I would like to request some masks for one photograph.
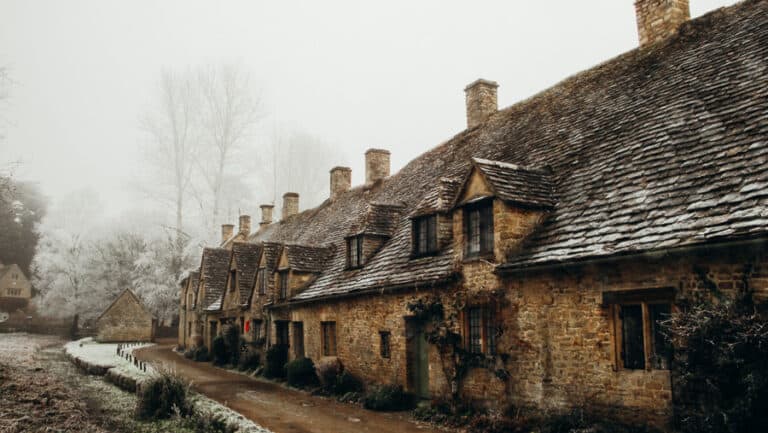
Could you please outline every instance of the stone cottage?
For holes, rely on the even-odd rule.
[[[251,337],[269,345],[287,345],[291,357],[336,358],[367,383],[398,383],[425,399],[453,395],[479,403],[561,410],[576,406],[665,425],[672,413],[670,350],[659,333],[658,323],[695,292],[714,289],[727,293],[748,289],[759,302],[768,297],[768,263],[765,256],[768,231],[768,0],[749,0],[689,21],[688,0],[637,0],[636,7],[640,46],[510,107],[498,110],[496,82],[479,79],[465,88],[467,129],[391,174],[388,151],[373,148],[365,154],[366,183],[352,188],[350,170],[341,166],[330,170],[330,198],[316,208],[300,212],[298,194],[285,194],[281,220],[272,222],[272,206],[262,207],[262,225],[246,237],[258,259],[243,272],[248,289],[240,292],[238,273],[241,267],[226,235],[221,247],[203,251],[198,288],[188,287],[180,305],[196,317],[206,345],[226,321],[250,322]],[[444,357],[452,351],[427,341],[430,313],[438,305],[447,326],[462,337],[450,350],[463,350],[476,360],[457,384]]]
[[[95,339],[100,342],[148,342],[154,340],[156,325],[156,319],[144,306],[139,298],[129,289],[125,289],[104,311],[96,320],[97,332]]]
[[[4,265],[0,262],[0,311],[4,311],[9,313],[17,310],[27,308],[32,297],[32,286],[30,281],[21,269],[17,264]]]

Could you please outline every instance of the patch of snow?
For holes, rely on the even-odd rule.
[[[70,342],[64,345],[64,350],[67,355],[80,360],[81,362],[103,368],[112,369],[121,374],[137,380],[142,380],[151,376],[155,372],[148,364],[146,373],[131,361],[118,355],[118,343],[99,343],[94,341],[92,337],[88,337],[83,339]],[[133,350],[154,345],[151,343],[137,343],[129,346],[123,345],[122,354],[132,354]]]
[[[191,399],[194,406],[197,411],[207,412],[211,413],[230,424],[236,426],[238,433],[273,433],[262,427],[235,411],[219,403],[200,394],[194,393]]]

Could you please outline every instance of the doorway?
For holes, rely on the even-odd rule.
[[[406,364],[408,387],[417,397],[426,399],[430,398],[429,389],[429,372],[428,343],[425,335],[423,322],[410,318],[406,318]]]

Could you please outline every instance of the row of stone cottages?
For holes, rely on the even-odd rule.
[[[249,216],[241,216],[238,231],[225,224],[221,247],[204,250],[199,270],[183,282],[179,336],[182,346],[197,340],[207,345],[226,323],[237,324],[255,343],[289,346],[290,357],[336,358],[367,383],[397,383],[424,398],[454,395],[474,401],[551,409],[585,405],[592,409],[666,424],[673,411],[668,349],[656,326],[681,300],[714,286],[726,292],[750,288],[758,298],[768,293],[768,271],[764,254],[768,220],[768,2],[749,0],[690,21],[687,0],[640,0],[636,4],[640,46],[506,109],[497,110],[497,83],[479,79],[465,88],[468,128],[390,175],[388,151],[371,149],[365,154],[366,184],[351,188],[351,170],[339,166],[330,171],[330,197],[318,207],[300,212],[298,194],[284,194],[281,219],[273,222],[271,205],[262,206],[262,222],[252,232]],[[463,377],[454,381],[451,352],[475,354],[473,365]],[[434,334],[436,325],[445,336],[460,335],[459,342]]]

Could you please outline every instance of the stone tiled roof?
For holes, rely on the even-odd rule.
[[[232,260],[234,260],[238,273],[238,286],[240,302],[242,306],[247,306],[255,283],[255,278],[257,271],[262,248],[261,244],[257,244],[240,242],[235,242],[232,246]]]
[[[212,311],[221,308],[222,296],[224,292],[229,271],[229,263],[231,255],[231,251],[223,248],[204,248],[201,266],[201,275],[204,292],[201,307],[206,310]]]
[[[442,178],[438,180],[438,185],[434,188],[421,200],[412,214],[411,217],[421,216],[441,212],[448,212],[453,206],[457,195],[461,186],[461,181],[457,179]]]
[[[400,203],[369,203],[365,212],[363,213],[359,228],[355,227],[352,234],[364,234],[368,235],[390,237],[397,228],[399,217],[404,209],[404,205]]]
[[[551,208],[555,203],[554,191],[550,174],[547,170],[523,167],[519,165],[479,158],[472,158],[474,166],[482,175],[498,199],[524,206],[542,208]]]
[[[463,132],[412,161],[394,175],[371,186],[355,187],[337,198],[259,232],[253,239],[323,246],[343,244],[344,237],[372,203],[404,203],[404,209],[389,240],[361,269],[345,270],[345,247],[337,248],[326,269],[311,286],[296,296],[297,301],[404,285],[429,286],[454,276],[451,246],[431,257],[411,259],[410,218],[422,201],[439,186],[440,178],[465,178],[472,165],[472,158],[500,161],[522,167],[547,167],[556,196],[546,221],[505,267],[532,265],[767,235],[768,227],[768,1],[749,0],[685,23],[677,36],[648,48],[636,49],[568,79],[531,98],[493,114],[484,124]]]
[[[284,249],[291,269],[301,272],[318,273],[322,272],[325,268],[327,263],[333,256],[334,248],[330,247],[318,247],[290,244],[285,244]]]

